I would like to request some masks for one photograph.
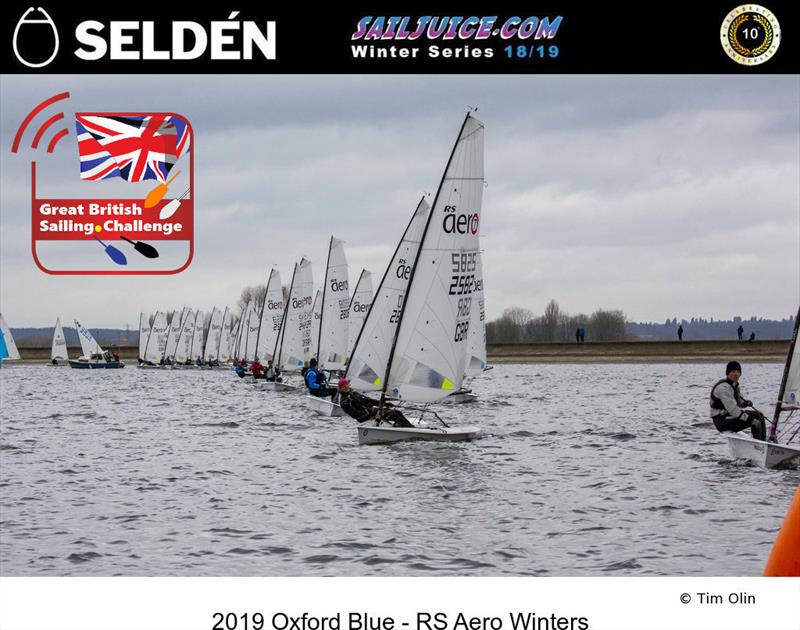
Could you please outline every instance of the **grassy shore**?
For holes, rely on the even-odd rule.
[[[759,340],[753,342],[715,341],[636,341],[614,342],[494,344],[487,346],[489,363],[613,363],[636,362],[646,363],[665,362],[725,362],[732,360],[763,362],[785,362],[789,341]],[[19,348],[23,361],[15,363],[40,364],[49,361],[50,347]],[[135,364],[138,351],[137,346],[124,346],[120,348],[108,348],[120,354],[121,359]],[[69,348],[70,356],[74,358],[80,355],[80,347]]]

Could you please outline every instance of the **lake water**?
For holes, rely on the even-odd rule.
[[[453,424],[479,423],[485,436],[469,444],[405,443],[385,446],[359,446],[354,421],[347,418],[324,419],[308,414],[301,395],[259,391],[226,371],[83,371],[42,366],[12,366],[1,369],[2,419],[0,430],[0,569],[3,575],[174,575],[178,576],[301,575],[759,575],[800,478],[800,470],[768,471],[730,461],[726,444],[707,418],[707,392],[723,370],[721,364],[568,365],[500,365],[473,384],[482,402],[442,408],[442,415]],[[744,394],[770,415],[783,365],[747,363],[742,381]]]

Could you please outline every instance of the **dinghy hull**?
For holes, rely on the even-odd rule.
[[[800,446],[792,446],[761,441],[748,436],[728,433],[727,437],[731,456],[736,459],[743,459],[763,468],[791,467],[800,463]]]
[[[441,404],[460,404],[477,402],[478,398],[476,394],[466,391],[453,393],[441,401],[440,400]]]
[[[480,429],[474,426],[456,427],[433,427],[419,426],[408,428],[403,427],[379,426],[366,426],[362,425],[357,427],[359,440],[359,444],[363,445],[372,444],[383,444],[411,440],[418,440],[448,442],[466,441],[474,439],[480,434]]]
[[[124,368],[125,364],[121,362],[95,362],[74,360],[70,360],[69,364],[71,368],[80,369],[115,369]]]
[[[287,391],[294,391],[298,389],[297,387],[283,382],[268,381],[264,379],[255,379],[251,381],[254,386],[260,389],[268,391],[284,392]]]
[[[341,417],[346,415],[346,414],[339,405],[335,403],[328,398],[322,398],[310,395],[306,395],[306,403],[307,407],[319,415],[327,417]]]

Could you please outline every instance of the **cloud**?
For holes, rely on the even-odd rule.
[[[29,169],[32,153],[16,156],[0,151],[0,297],[4,314],[13,325],[50,325],[57,315],[82,317],[95,326],[136,325],[139,310],[233,305],[244,285],[265,282],[269,267],[277,264],[286,281],[301,254],[313,259],[316,282],[321,282],[329,234],[344,238],[353,281],[363,266],[380,275],[421,194],[434,192],[466,105],[478,105],[486,127],[486,188],[481,226],[488,317],[495,318],[506,306],[521,305],[539,313],[551,297],[570,312],[619,307],[634,319],[662,321],[668,317],[759,315],[781,317],[794,312],[800,296],[800,127],[796,106],[800,91],[795,77],[730,75],[718,77],[498,76],[380,76],[0,77],[0,142],[8,148],[19,122],[36,102],[68,88],[67,120],[73,111],[155,109],[180,111],[192,121],[196,134],[196,257],[190,269],[174,277],[48,277],[35,268],[30,255]],[[46,187],[50,194],[101,194],[105,186],[78,181],[73,134],[60,155],[35,157],[48,172]]]

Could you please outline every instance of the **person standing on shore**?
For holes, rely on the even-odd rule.
[[[585,330],[583,326],[580,326],[579,331],[580,342],[584,342],[585,340]]]
[[[576,342],[579,343],[580,341],[580,327],[578,327],[577,329],[576,327],[575,336]]]
[[[684,330],[682,324],[680,324],[677,330],[678,340],[681,341],[682,341],[683,334]]]
[[[738,328],[737,327],[738,340],[741,341],[743,340],[744,329],[741,324],[740,324]]]
[[[754,409],[744,410],[748,407],[752,407],[753,403],[742,396],[739,385],[742,369],[739,361],[730,361],[726,367],[726,378],[719,380],[712,388],[710,395],[710,416],[715,426],[719,432],[731,431],[737,432],[750,427],[753,438],[759,440],[766,441],[766,422],[763,414]]]

